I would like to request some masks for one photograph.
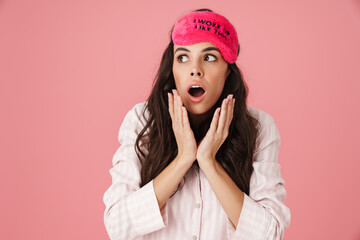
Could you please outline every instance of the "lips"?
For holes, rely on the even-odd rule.
[[[188,86],[187,89],[189,96],[190,99],[194,102],[199,102],[204,98],[206,94],[206,90],[205,85],[200,82],[196,81],[192,81]]]
[[[194,97],[199,97],[205,93],[204,89],[200,86],[196,86],[198,85],[191,87],[189,90],[189,94]]]

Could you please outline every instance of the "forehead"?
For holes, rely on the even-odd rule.
[[[218,48],[215,46],[217,45],[215,45],[210,42],[200,42],[198,43],[197,43],[189,45],[180,45],[174,44],[174,51],[176,51],[176,49],[180,47],[185,48],[191,51],[201,50],[205,48],[212,47]]]

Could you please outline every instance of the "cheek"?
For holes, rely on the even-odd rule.
[[[174,65],[172,69],[173,74],[175,81],[175,82],[179,82],[181,79],[181,69],[175,65]]]
[[[214,101],[217,102],[217,101],[221,95],[223,90],[223,86],[219,84],[216,89],[216,92],[214,94],[215,96],[213,97],[215,97]]]
[[[212,94],[214,103],[217,102],[217,101],[221,95],[223,91],[225,80],[223,75],[218,75],[217,77],[213,79],[212,90]]]
[[[178,73],[174,68],[173,70],[173,75],[175,84],[177,88],[178,88],[180,80],[181,79],[179,74]]]
[[[214,77],[210,80],[212,80],[212,84],[215,88],[215,92],[220,92],[220,94],[223,90],[224,84],[226,80],[226,74],[219,74],[219,72],[216,72],[218,73],[213,75]]]
[[[184,70],[178,67],[173,67],[173,75],[176,87],[180,94],[180,91],[184,91],[184,87],[186,92],[186,78],[184,76]]]

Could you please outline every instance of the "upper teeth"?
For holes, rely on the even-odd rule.
[[[190,88],[203,88],[201,86],[195,85]]]

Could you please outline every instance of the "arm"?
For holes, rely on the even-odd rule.
[[[120,129],[118,138],[120,145],[113,158],[113,168],[109,170],[112,178],[112,185],[108,188],[103,197],[103,200],[106,207],[104,214],[104,223],[110,239],[131,239],[141,235],[156,231],[167,226],[167,210],[166,201],[173,192],[187,170],[183,164],[179,163],[179,159],[175,160],[154,179],[140,189],[141,178],[140,175],[141,164],[135,152],[134,145],[139,130],[140,130],[138,117],[133,109],[125,117]]]
[[[255,240],[259,239],[282,239],[284,233],[284,229],[288,227],[290,223],[290,210],[283,203],[286,196],[286,192],[284,186],[285,182],[281,177],[278,161],[278,155],[280,144],[280,136],[272,117],[266,113],[261,111],[259,112],[261,127],[256,143],[256,149],[253,156],[253,165],[254,169],[250,181],[250,197],[240,191],[229,176],[215,160],[215,154],[228,135],[228,129],[233,116],[234,101],[231,94],[222,103],[220,116],[217,109],[215,112],[209,130],[199,145],[197,153],[197,158],[200,167],[203,171],[220,203],[228,217],[227,227],[229,239]]]
[[[272,117],[268,114],[265,125],[261,130],[258,140],[258,146],[254,154],[254,163],[253,161],[254,171],[250,180],[250,192],[249,196],[244,193],[244,199],[240,215],[236,228],[228,220],[228,233],[229,239],[266,239],[279,240],[283,238],[285,228],[289,227],[291,219],[290,210],[283,202],[286,196],[286,191],[284,187],[285,183],[281,176],[280,169],[280,165],[278,162],[278,156],[280,145],[280,136],[278,130]]]
[[[132,239],[137,236],[161,229],[167,225],[166,212],[160,212],[154,190],[152,181],[141,188],[139,187],[141,182],[140,173],[141,164],[134,149],[134,145],[137,135],[136,131],[139,123],[136,119],[136,115],[133,108],[126,115],[120,128],[118,138],[120,145],[112,159],[113,167],[109,171],[112,178],[112,183],[103,196],[103,200],[106,207],[104,214],[104,223],[110,239]]]
[[[173,193],[185,174],[191,166],[190,164],[187,164],[178,156],[153,180],[154,190],[157,197],[158,202],[160,210],[166,203],[166,202]]]
[[[216,160],[212,160],[212,164],[208,166],[203,166],[202,169],[208,181],[216,196],[222,206],[233,226],[237,226],[242,207],[243,206],[244,194],[237,186],[226,172],[222,167]]]
[[[173,90],[174,95],[168,93],[168,99],[169,113],[172,121],[172,125],[175,137],[177,142],[178,148],[178,154],[176,158],[154,179],[154,186],[160,209],[161,209],[173,192],[195,160],[196,144],[193,133],[191,131],[186,110],[183,106],[181,99],[176,90]]]
[[[138,133],[143,127],[137,117],[141,115],[133,109],[127,113],[121,126],[118,137],[120,145],[113,158],[113,168],[109,170],[112,178],[112,184],[107,190],[104,195],[103,200],[106,206],[104,214],[104,223],[110,239],[132,239],[138,236],[145,235],[163,228],[168,225],[168,217],[166,201],[173,193],[187,171],[191,167],[191,163],[178,156],[156,177],[140,189],[141,178],[140,174],[141,164],[136,154],[134,147],[135,141]]]

